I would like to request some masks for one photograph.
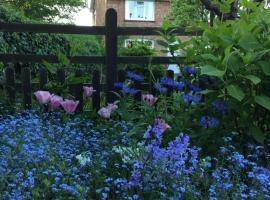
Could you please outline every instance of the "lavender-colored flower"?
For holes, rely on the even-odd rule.
[[[195,103],[199,103],[201,101],[201,97],[197,95],[185,94],[183,96],[183,100],[188,103],[193,103],[191,102]]]
[[[196,75],[198,73],[197,69],[188,67],[184,67],[183,72],[184,72],[191,75]]]
[[[134,95],[140,91],[138,90],[137,89],[126,86],[124,86],[122,90],[123,93],[127,94]]]
[[[125,85],[125,83],[121,82],[115,82],[114,85],[115,89],[116,88],[122,89]]]
[[[167,88],[166,87],[162,87],[159,83],[154,83],[154,87],[153,85],[154,89],[155,89],[162,93],[166,92],[167,90]]]
[[[212,128],[214,128],[218,126],[219,124],[219,120],[216,118],[208,116],[202,116],[200,119],[200,123],[203,127],[207,129]]]
[[[189,86],[189,89],[194,92],[201,92],[203,89],[197,86],[192,84],[192,85]]]
[[[137,81],[142,81],[142,76],[139,74],[134,73],[130,72],[128,72],[127,75],[127,77],[133,79]]]
[[[223,114],[225,114],[229,112],[229,108],[228,103],[227,105],[224,101],[216,100],[213,102],[212,101],[212,105],[214,109]]]

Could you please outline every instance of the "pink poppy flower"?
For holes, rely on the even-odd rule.
[[[111,110],[107,109],[109,108],[103,107],[98,111],[98,113],[99,115],[104,118],[110,118]]]
[[[154,128],[155,128],[159,129],[160,133],[162,133],[168,129],[172,127],[166,123],[164,119],[155,119],[154,122]]]
[[[63,101],[60,103],[61,105],[67,113],[73,113],[76,109],[79,103],[79,101],[68,100],[64,100],[66,101]]]
[[[50,104],[49,102],[51,108],[54,109],[56,109],[60,107],[61,105],[62,100],[63,102],[63,98],[59,96],[55,95],[52,95],[50,100]]]
[[[142,100],[147,104],[151,106],[155,104],[158,99],[159,98],[155,97],[151,94],[143,94],[142,96]]]
[[[118,106],[117,105],[112,103],[108,103],[107,107],[105,107],[109,110],[111,111],[109,112],[113,112],[118,109]]]
[[[49,103],[51,96],[51,94],[47,91],[42,91],[38,90],[40,91],[36,91],[34,94],[39,102],[41,104],[45,104]]]
[[[92,95],[93,93],[97,91],[92,88],[94,87],[91,87],[83,86],[84,95],[87,97],[93,96]]]

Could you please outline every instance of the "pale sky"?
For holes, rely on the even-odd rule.
[[[93,26],[92,17],[92,13],[91,13],[89,8],[85,8],[81,9],[78,13],[74,14],[74,22],[76,25],[83,26]]]

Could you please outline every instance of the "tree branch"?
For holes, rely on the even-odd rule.
[[[212,1],[213,0],[200,0],[203,5],[204,5],[206,9],[218,16],[220,20],[225,20],[234,19],[238,18],[237,14],[238,10],[238,0],[235,0],[231,5],[231,7],[230,12],[226,13],[222,13],[218,5],[213,4]]]

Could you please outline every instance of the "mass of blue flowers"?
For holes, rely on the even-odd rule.
[[[1,199],[11,200],[18,199],[162,199],[270,199],[270,145],[262,146],[250,144],[244,154],[234,146],[230,137],[224,138],[224,143],[216,157],[206,157],[201,155],[201,149],[192,145],[188,135],[181,133],[168,142],[164,138],[168,133],[150,125],[139,141],[130,137],[128,133],[131,127],[123,121],[117,121],[111,120],[94,123],[82,117],[72,115],[66,118],[60,112],[42,113],[31,111],[24,111],[14,115],[4,114],[0,116],[1,123],[0,128],[0,191]],[[207,128],[218,123],[208,116],[204,122]]]

